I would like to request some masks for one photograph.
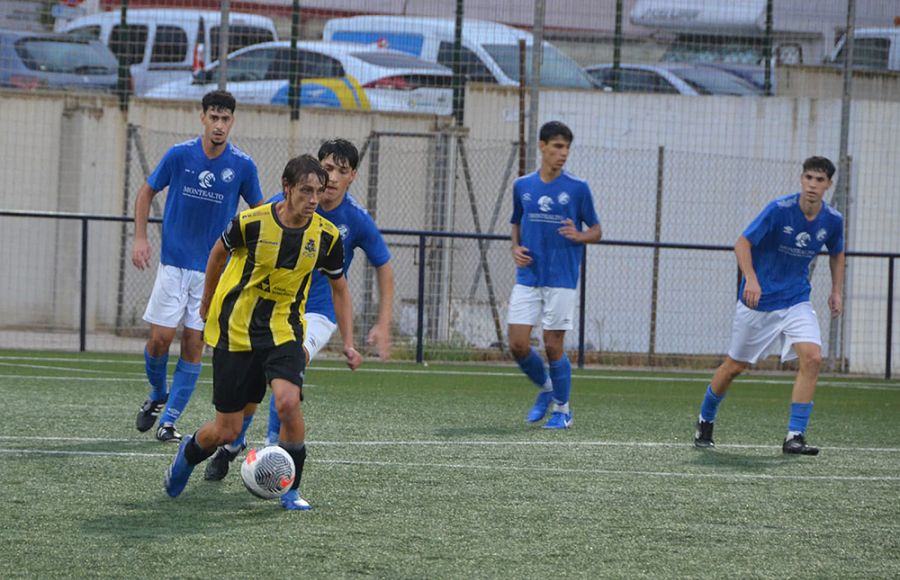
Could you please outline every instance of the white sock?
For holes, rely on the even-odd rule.
[[[540,387],[542,392],[548,392],[552,391],[552,382],[549,376],[542,387]]]
[[[804,433],[797,431],[788,431],[787,437],[788,441],[796,436],[802,435]]]
[[[561,412],[566,414],[570,414],[569,404],[567,403],[561,405],[555,402],[554,407],[554,412]]]
[[[231,453],[236,453],[234,452],[240,451],[241,447],[240,446],[236,446],[231,443],[227,443],[229,444],[224,445],[224,448]]]

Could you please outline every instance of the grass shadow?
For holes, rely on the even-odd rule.
[[[433,433],[437,437],[445,437],[449,438],[460,437],[483,436],[505,436],[513,434],[522,434],[522,428],[518,427],[477,426],[471,426],[469,427],[446,427],[435,429]]]
[[[737,472],[760,473],[783,465],[792,459],[781,454],[763,455],[753,455],[744,453],[715,450],[695,449],[692,463],[700,466],[721,468]]]

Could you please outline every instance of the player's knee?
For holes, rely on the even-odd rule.
[[[746,363],[734,360],[729,358],[723,364],[723,369],[730,381],[735,378],[745,371],[750,366]]]
[[[817,371],[821,368],[823,361],[821,351],[818,350],[810,352],[806,352],[800,355],[800,363],[803,368],[810,371]]]
[[[299,408],[299,396],[287,395],[283,395],[283,396],[275,398],[275,406],[278,416],[283,420],[292,413],[296,412]]]
[[[511,354],[515,359],[519,360],[523,359],[527,357],[530,351],[530,344],[526,342],[521,342],[511,341],[509,346]]]

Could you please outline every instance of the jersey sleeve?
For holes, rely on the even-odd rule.
[[[245,246],[245,241],[241,229],[239,216],[235,216],[229,223],[221,237],[224,246],[229,252],[233,252],[237,249]]]
[[[367,213],[360,219],[363,232],[359,245],[363,250],[372,266],[376,268],[383,266],[391,259],[391,255],[384,240],[373,219]]]
[[[178,156],[175,148],[170,148],[166,153],[155,169],[147,179],[147,183],[154,191],[159,192],[169,185],[175,172]]]
[[[770,230],[771,232],[775,219],[775,214],[777,206],[775,202],[770,202],[763,210],[747,227],[742,233],[742,236],[748,239],[754,247],[757,245]]]
[[[344,251],[343,242],[339,233],[328,248],[325,243],[321,244],[321,250],[315,268],[330,278],[337,279],[343,275]]]
[[[521,222],[524,211],[518,187],[518,181],[513,186],[513,212],[509,222],[512,224],[520,224]]]
[[[595,209],[592,193],[590,188],[585,182],[583,189],[580,211],[580,217],[582,222],[588,227],[599,224],[599,219]]]
[[[266,204],[270,204],[275,203],[282,201],[284,201],[285,197],[284,196],[284,192],[278,192],[270,197],[266,202]]]
[[[240,195],[251,208],[263,201],[263,196],[259,182],[257,167],[253,161],[246,162],[246,171],[241,186]]]

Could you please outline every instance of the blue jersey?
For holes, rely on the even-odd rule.
[[[825,245],[831,256],[844,252],[843,225],[843,216],[836,210],[824,202],[818,215],[812,220],[808,220],[799,207],[800,192],[780,197],[769,203],[765,208],[741,234],[751,242],[752,263],[762,290],[761,296],[757,310],[764,311],[780,310],[809,300],[811,286],[809,280],[809,264]],[[746,279],[742,279],[739,294],[742,301]]]
[[[224,152],[214,159],[209,159],[203,149],[201,137],[171,147],[146,182],[156,192],[168,187],[163,218],[161,262],[167,265],[204,272],[210,251],[235,214],[241,196],[250,207],[259,203],[263,200],[256,166],[250,156],[231,144],[227,144]]]
[[[582,223],[589,228],[599,223],[594,207],[592,194],[587,182],[564,172],[550,183],[543,182],[538,171],[516,179],[513,186],[513,211],[510,223],[520,225],[520,244],[527,248],[532,261],[530,265],[517,268],[516,283],[533,287],[576,288],[579,277],[581,258],[585,245],[570,241],[557,232],[565,219],[571,219],[578,231],[582,231]]]
[[[361,248],[372,265],[377,268],[387,263],[391,256],[386,244],[374,221],[363,206],[347,193],[341,203],[333,211],[326,211],[320,207],[315,211],[339,228],[344,247],[344,270],[345,277],[353,259],[355,248]],[[325,277],[317,270],[313,272],[305,310],[306,313],[317,313],[327,317],[331,322],[336,323],[336,318],[330,285]],[[284,200],[284,193],[278,193],[268,200],[268,204]]]

